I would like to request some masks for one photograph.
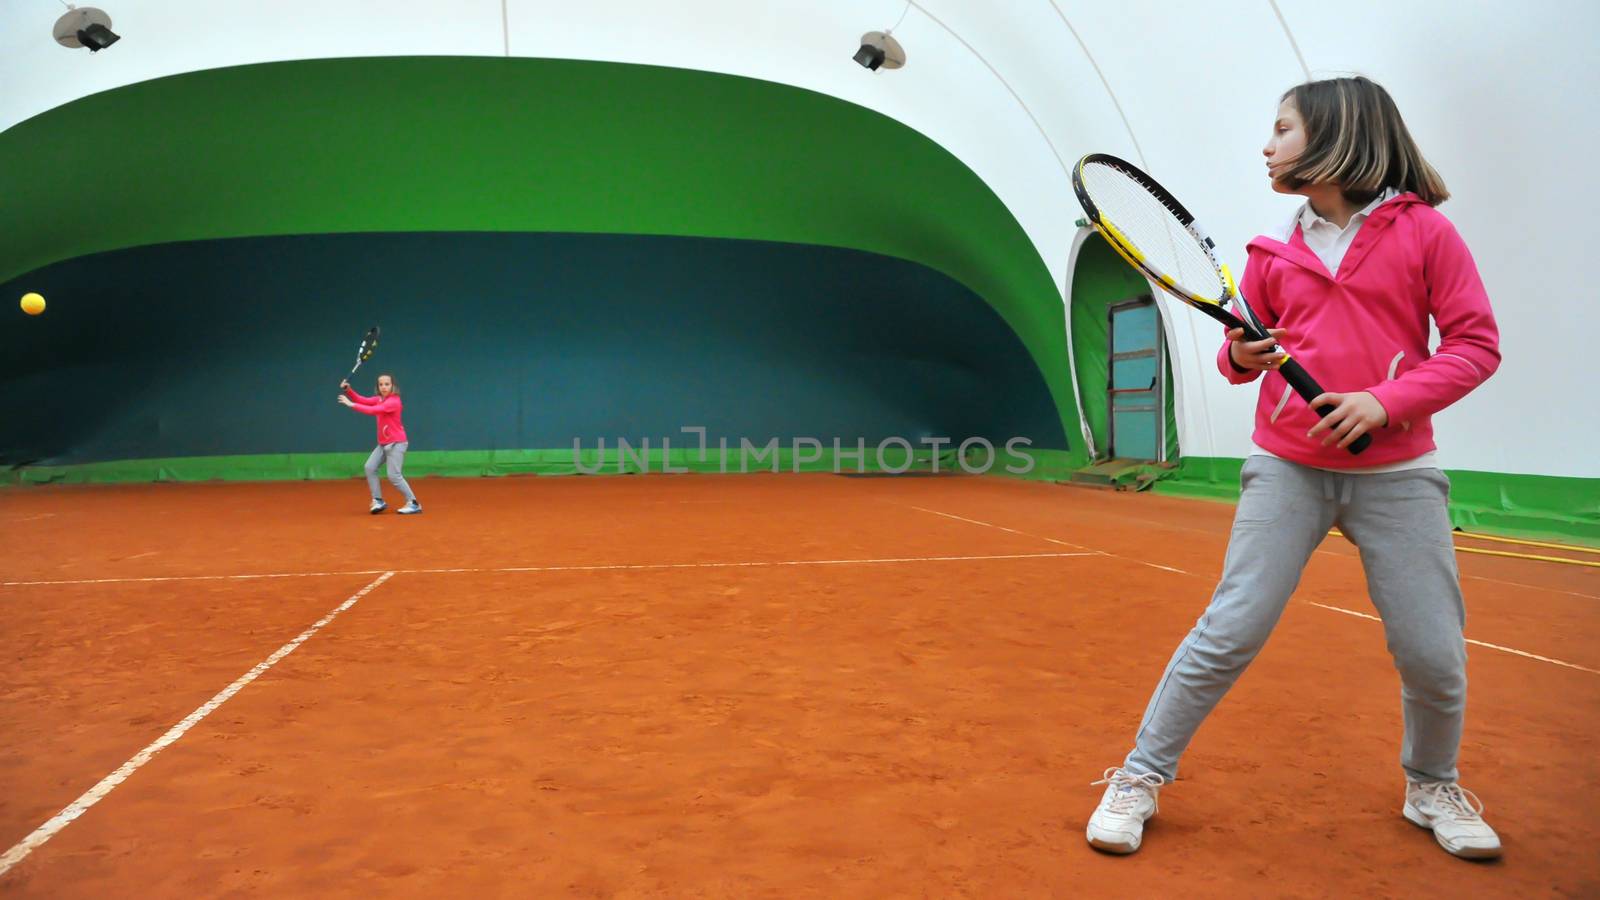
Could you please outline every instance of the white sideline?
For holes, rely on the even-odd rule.
[[[0,856],[0,877],[106,796],[163,749],[177,741],[195,725],[315,634],[319,630],[395,574],[390,570],[374,580],[198,708],[142,750]]]

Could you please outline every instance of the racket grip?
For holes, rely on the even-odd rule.
[[[1294,389],[1308,404],[1324,392],[1322,388],[1308,372],[1297,362],[1292,359],[1287,359],[1278,370]],[[1369,447],[1372,441],[1370,433],[1363,434],[1346,447],[1349,453],[1357,455]],[[1325,418],[1334,410],[1334,406],[1327,404],[1314,408],[1318,415]]]

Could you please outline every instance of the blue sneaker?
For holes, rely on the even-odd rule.
[[[382,499],[374,499],[370,507],[369,512],[370,514],[375,515],[379,514],[387,510],[387,505]]]
[[[417,514],[422,512],[422,508],[416,500],[412,500],[396,512],[402,515]]]

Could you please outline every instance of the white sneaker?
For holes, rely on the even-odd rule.
[[[408,515],[417,514],[422,512],[422,508],[416,500],[412,500],[396,512],[401,515]]]
[[[1461,858],[1478,859],[1495,858],[1501,856],[1501,845],[1497,834],[1482,818],[1483,805],[1475,795],[1453,782],[1408,782],[1403,816],[1416,825],[1432,830],[1436,840],[1448,853]]]
[[[382,499],[374,499],[370,507],[369,513],[375,515],[383,512],[387,509],[387,505]]]
[[[1144,822],[1158,811],[1157,794],[1164,781],[1160,775],[1131,773],[1120,768],[1110,768],[1105,771],[1101,780],[1091,783],[1108,785],[1097,808],[1089,820],[1086,833],[1088,843],[1097,849],[1118,854],[1128,854],[1137,851],[1141,843]]]

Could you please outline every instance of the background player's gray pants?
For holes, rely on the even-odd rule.
[[[408,447],[408,442],[395,442],[375,447],[365,465],[365,472],[373,499],[382,501],[378,471],[381,465],[387,462],[387,478],[398,489],[408,502],[415,502],[415,495],[401,474],[404,456]]]

